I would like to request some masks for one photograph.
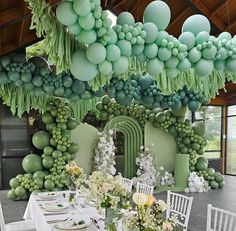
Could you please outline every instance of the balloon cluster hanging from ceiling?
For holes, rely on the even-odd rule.
[[[165,30],[170,22],[171,14],[168,5],[162,1],[154,1],[149,4],[144,11],[143,22],[136,23],[132,15],[127,12],[122,12],[117,19],[117,25],[111,28],[111,21],[108,17],[107,11],[101,9],[100,0],[72,0],[61,2],[57,7],[56,12],[56,16],[59,21],[68,28],[69,32],[75,35],[80,43],[86,45],[85,48],[76,50],[72,57],[72,64],[70,68],[71,73],[78,79],[84,81],[88,81],[93,79],[99,74],[110,76],[112,73],[121,74],[133,71],[130,64],[134,60],[138,62],[143,63],[147,72],[154,77],[156,77],[165,71],[167,77],[174,78],[181,72],[185,72],[193,68],[198,76],[209,76],[215,68],[216,71],[224,70],[227,72],[236,73],[236,37],[232,37],[228,32],[223,32],[217,37],[209,35],[211,27],[209,21],[204,15],[194,15],[186,19],[182,27],[182,33],[178,39],[168,34]]]

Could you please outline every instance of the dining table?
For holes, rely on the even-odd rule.
[[[23,218],[27,220],[31,219],[34,223],[37,231],[48,231],[77,230],[90,231],[96,230],[101,231],[105,230],[104,225],[104,211],[100,215],[96,209],[95,204],[87,203],[84,195],[77,192],[73,203],[69,202],[70,191],[62,191],[60,192],[50,192],[51,197],[44,198],[40,197],[38,193],[32,193],[29,199]],[[63,229],[60,225],[68,222],[81,221],[81,220],[87,224],[87,227],[80,229],[72,228],[67,228]],[[46,206],[67,205],[67,207],[58,211],[48,211]]]

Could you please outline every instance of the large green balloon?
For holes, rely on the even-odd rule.
[[[136,56],[140,55],[144,50],[144,44],[140,44],[139,46],[139,44],[135,44],[134,46],[133,44],[132,51],[133,55]]]
[[[94,64],[99,64],[103,62],[105,60],[106,56],[106,50],[104,46],[100,43],[94,43],[88,47],[86,51],[86,55],[89,61]]]
[[[119,47],[113,44],[109,45],[106,48],[107,60],[111,61],[112,62],[116,61],[120,58],[121,52]]]
[[[219,40],[224,40],[222,39],[231,40],[232,38],[232,37],[230,33],[228,32],[222,32],[218,37]]]
[[[34,154],[30,154],[26,156],[25,156],[22,162],[22,166],[24,170],[28,173],[32,173],[36,172],[40,170],[42,170],[42,168],[41,157],[38,155]]]
[[[205,42],[207,42],[210,37],[209,33],[205,31],[202,31],[198,33],[196,37],[196,45],[201,44]]]
[[[188,32],[183,32],[179,37],[178,39],[181,43],[186,45],[188,50],[189,50],[194,47],[195,43],[195,37],[193,33],[186,31]]]
[[[134,25],[135,23],[135,22],[134,18],[132,14],[128,12],[123,12],[119,14],[117,18],[116,24],[119,25],[123,25],[125,24],[130,25]]]
[[[144,39],[146,43],[153,43],[157,38],[158,30],[157,26],[153,23],[151,22],[147,22],[146,24],[145,22],[142,29],[145,31],[146,31],[146,37]]]
[[[92,13],[87,14],[89,15],[84,16],[80,16],[78,21],[80,26],[85,30],[90,30],[94,28],[95,24],[95,19]]]
[[[211,60],[201,59],[200,60],[197,64],[196,62],[195,69],[197,74],[201,76],[208,76],[213,70],[214,66],[212,61]]]
[[[206,131],[206,127],[204,122],[200,121],[197,121],[193,123],[192,126],[194,133],[202,137],[205,136]]]
[[[44,188],[48,190],[52,190],[55,186],[54,182],[52,180],[46,179],[48,180],[45,180],[44,184]]]
[[[144,50],[144,54],[149,58],[155,58],[157,56],[158,48],[157,44],[155,43],[149,43],[151,44],[146,44]]]
[[[185,72],[186,71],[190,69],[191,67],[191,61],[190,63],[189,59],[186,58],[184,59],[183,60],[179,62],[178,66],[178,70],[181,71]]]
[[[119,48],[121,52],[121,55],[126,56],[130,56],[132,53],[132,46],[130,42],[126,40],[119,40],[117,43],[117,45]]]
[[[211,48],[207,48],[207,47],[202,50],[202,54],[203,58],[208,59],[215,59],[215,57],[217,53],[217,48],[214,46],[209,47]]]
[[[16,190],[12,189],[8,191],[7,194],[7,198],[13,200],[17,199],[17,194],[16,196],[15,191]]]
[[[214,63],[214,65],[215,69],[219,71],[224,69],[225,67],[225,60],[216,60]]]
[[[144,12],[144,16],[143,19],[144,23],[149,22],[151,22],[155,24],[159,30],[165,30],[170,22],[171,14],[169,7],[165,2],[161,1],[153,1],[147,6]]]
[[[211,27],[209,20],[203,15],[197,14],[192,16],[191,16],[184,21],[182,28],[182,32],[188,32],[186,31],[192,32],[195,36],[200,32],[205,31],[209,33],[210,33]]]
[[[26,189],[22,186],[18,186],[15,190],[15,192],[16,196],[21,197],[25,195],[26,193]]]
[[[98,73],[97,65],[93,64],[90,62],[89,62],[87,58],[84,50],[78,50],[73,54],[72,59],[72,63],[70,69],[70,70],[74,77],[82,81],[88,81],[94,79]]]
[[[85,16],[89,14],[91,12],[92,8],[90,0],[74,0],[73,5],[73,7],[76,13],[80,16]]]
[[[35,173],[34,171],[33,178],[34,179],[39,178],[43,180],[46,175],[46,173],[42,171],[36,171]]]
[[[113,69],[114,73],[119,74],[126,72],[128,69],[129,64],[128,61],[127,57],[123,56],[121,56],[117,61],[113,62]]]
[[[78,16],[74,10],[73,9],[72,3],[65,1],[59,4],[56,9],[56,16],[59,22],[63,24],[63,25],[70,26],[76,23]]]
[[[201,105],[199,101],[192,100],[188,102],[188,108],[191,110],[189,111],[195,112],[199,109]]]
[[[157,58],[152,58],[154,59],[149,59],[147,62],[147,63],[146,67],[149,74],[153,76],[157,75],[161,73],[164,67],[164,63],[160,60]]]
[[[81,28],[78,23],[76,23],[70,26],[68,26],[68,29],[71,34],[75,35],[79,35],[79,34],[81,30]]]
[[[16,178],[12,178],[9,183],[9,185],[13,188],[15,188],[19,186],[20,184],[19,180]]]
[[[45,147],[49,145],[50,143],[50,138],[51,138],[49,133],[45,131],[39,131],[35,133],[32,138],[32,142],[34,146],[38,149],[43,150],[44,148]]]
[[[94,43],[97,39],[97,35],[95,30],[81,30],[81,31],[78,37],[80,42],[86,44],[90,45],[90,44]]]
[[[171,69],[167,68],[166,71],[166,73],[167,77],[171,78],[175,78],[178,74],[179,72],[177,68],[173,68]]]
[[[178,65],[179,61],[179,59],[177,57],[173,56],[165,62],[165,66],[168,68],[172,69],[176,67]]]

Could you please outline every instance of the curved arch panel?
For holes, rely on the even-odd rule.
[[[110,120],[106,125],[104,129],[104,131],[108,131],[107,132],[111,129],[121,132],[124,134],[125,139],[124,143],[125,147],[125,177],[130,178],[134,177],[136,173],[136,158],[139,151],[140,147],[143,143],[143,133],[141,128],[137,121],[127,116],[117,116]]]

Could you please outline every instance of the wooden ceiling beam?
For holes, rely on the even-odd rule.
[[[214,14],[212,14],[211,10],[200,0],[190,0],[189,2],[196,8],[200,11],[212,21],[212,23],[214,23],[216,27],[217,27],[222,31],[226,30],[225,29],[225,23]]]
[[[143,0],[137,0],[136,4],[134,6],[131,10],[130,13],[133,14],[136,10],[136,9],[140,7],[140,3],[141,4]]]
[[[113,5],[113,8],[117,8],[122,5],[122,4],[126,2],[126,0],[118,0],[114,1],[115,2],[111,5]]]
[[[174,19],[170,24],[167,29],[167,30],[171,30],[169,31],[173,30],[176,25],[177,23],[178,25],[179,21],[181,21],[185,19],[186,17],[186,15],[188,15],[192,13],[192,9],[190,7],[186,7],[188,8],[184,8],[186,9]]]
[[[226,7],[226,2],[225,1],[216,8],[212,11],[212,14],[217,14],[222,10],[223,10],[224,7]]]

